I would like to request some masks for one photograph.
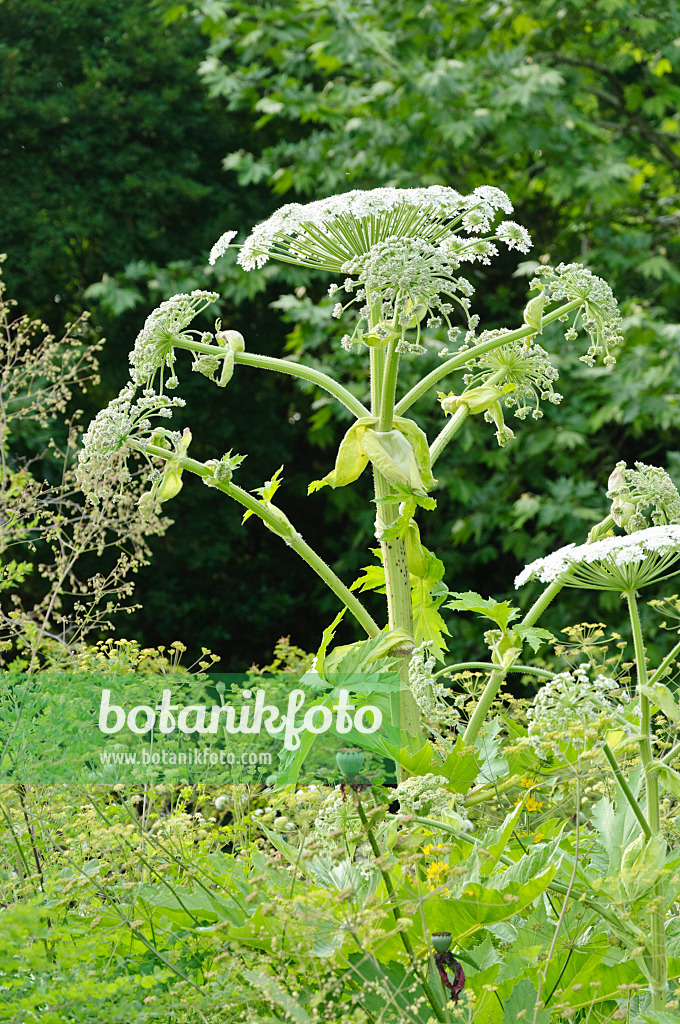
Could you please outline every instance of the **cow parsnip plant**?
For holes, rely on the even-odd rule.
[[[151,485],[142,503],[151,513],[180,490],[183,471],[192,472],[240,503],[248,516],[257,515],[313,568],[372,638],[383,632],[359,599],[308,544],[273,499],[281,483],[279,471],[253,496],[231,479],[244,456],[228,453],[204,464],[189,458],[190,430],[176,431],[161,423],[185,402],[174,394],[182,371],[179,349],[193,354],[192,368],[225,387],[239,364],[305,377],[343,404],[355,418],[339,447],[335,468],[321,480],[310,482],[310,490],[351,485],[371,463],[381,563],[353,586],[363,589],[384,587],[387,599],[387,638],[382,654],[391,648],[399,662],[403,688],[392,718],[413,740],[419,736],[419,708],[409,686],[408,669],[414,647],[430,643],[437,657],[444,658],[446,628],[438,611],[446,594],[442,563],[422,545],[416,515],[435,509],[433,467],[468,417],[479,415],[494,425],[499,445],[509,444],[514,433],[504,420],[508,408],[520,419],[541,416],[540,402],[562,400],[553,387],[557,372],[536,339],[547,322],[571,319],[566,338],[573,339],[582,327],[591,338],[583,359],[591,364],[600,354],[608,364],[620,338],[617,306],[607,285],[578,264],[543,267],[531,286],[538,292],[524,310],[524,325],[514,330],[479,331],[479,317],[470,312],[474,287],[460,272],[464,263],[490,263],[500,244],[525,253],[531,244],[525,228],[501,216],[513,212],[509,198],[499,189],[482,185],[465,197],[449,187],[355,191],[305,205],[289,204],[256,228],[241,247],[239,261],[245,270],[259,267],[272,258],[336,275],[329,292],[350,296],[346,304],[336,302],[337,317],[356,306],[358,315],[342,344],[370,360],[370,395],[363,401],[336,379],[294,360],[267,357],[247,352],[243,337],[216,324],[214,333],[192,330],[189,325],[218,295],[200,290],[168,299],[147,319],[131,354],[131,382],[88,428],[79,462],[80,484],[95,502],[107,493],[111,464],[123,466],[133,450],[149,459]],[[418,357],[424,330],[445,328],[453,351],[404,395],[398,395],[399,361]],[[439,393],[444,418],[441,431],[431,442],[408,413],[413,403],[458,371],[457,392]],[[233,242],[234,231],[221,236],[210,257],[216,261]]]
[[[578,263],[540,268],[520,328],[483,331],[471,310],[474,288],[460,272],[464,263],[491,261],[499,243],[526,253],[531,241],[523,227],[501,217],[513,211],[505,193],[484,185],[466,197],[440,186],[423,189],[356,191],[308,204],[287,206],[255,229],[240,247],[239,262],[246,271],[274,258],[333,274],[337,317],[355,315],[342,344],[370,363],[370,391],[362,396],[313,366],[247,352],[244,337],[217,324],[211,333],[189,326],[218,296],[205,290],[168,299],[147,319],[131,354],[131,382],[89,427],[78,462],[81,486],[95,503],[110,495],[110,479],[120,488],[129,455],[140,452],[149,462],[149,488],[140,503],[152,515],[181,489],[185,471],[221,490],[278,535],[315,570],[368,634],[363,642],[330,651],[335,623],[325,633],[314,670],[305,677],[320,704],[333,700],[332,671],[371,665],[372,677],[396,668],[400,680],[383,737],[351,737],[352,741],[398,763],[400,815],[391,815],[385,794],[351,772],[345,789],[331,794],[317,815],[314,849],[305,831],[265,834],[305,888],[288,899],[310,907],[310,888],[353,890],[351,917],[318,894],[315,942],[344,965],[343,985],[375,985],[388,1002],[357,1000],[361,1020],[573,1021],[626,1019],[646,1024],[668,1024],[677,1005],[667,979],[680,976],[680,856],[667,813],[680,795],[677,734],[680,712],[671,683],[680,643],[652,670],[647,662],[637,601],[638,590],[674,573],[680,559],[680,496],[666,473],[652,466],[618,464],[609,481],[610,513],[577,544],[528,565],[516,582],[548,584],[527,613],[476,593],[449,593],[440,560],[422,544],[417,519],[436,507],[434,466],[470,415],[493,425],[499,446],[513,443],[506,415],[540,418],[542,402],[560,403],[556,371],[538,340],[546,323],[566,321],[566,342],[589,335],[583,362],[612,364],[621,337],[619,315],[610,288]],[[349,486],[372,465],[378,560],[350,587],[338,578],[273,500],[281,483],[279,470],[252,494],[232,480],[244,456],[230,453],[203,463],[188,456],[192,433],[164,424],[185,402],[175,394],[183,373],[181,348],[192,354],[192,368],[224,387],[242,364],[301,377],[326,391],[355,417],[339,446],[334,468],[308,489]],[[527,646],[536,652],[551,635],[537,626],[541,614],[564,586],[617,592],[627,601],[634,643],[635,690],[623,664],[580,663],[558,673],[520,661]],[[448,633],[441,606],[487,619],[486,654],[480,662],[447,665]],[[438,367],[401,395],[398,370],[402,360],[419,358],[426,331],[447,331],[449,348]],[[319,1016],[315,992],[284,991],[269,973],[248,971],[247,980],[296,1020]],[[245,913],[237,938],[250,946],[279,954],[290,926],[284,924],[279,946],[260,918]],[[443,414],[441,432],[430,440],[407,412],[436,387]],[[508,673],[519,672],[543,685],[529,711],[500,699]],[[443,681],[476,670],[486,680],[452,704]],[[386,623],[376,623],[356,593],[370,588],[386,593]],[[308,746],[283,764],[278,781],[295,782]],[[332,856],[333,840],[347,865],[342,882],[318,857]],[[366,910],[375,891],[388,915],[377,924]],[[225,232],[212,250],[215,261],[233,244],[234,232]],[[470,966],[465,1005],[460,1005],[463,963]],[[527,955],[527,929],[544,936]],[[354,962],[348,954],[353,941],[367,958]]]

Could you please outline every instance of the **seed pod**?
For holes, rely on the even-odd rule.
[[[437,932],[432,934],[431,939],[433,947],[437,953],[444,953],[448,951],[452,943],[452,936],[450,932]]]
[[[347,777],[354,777],[360,773],[364,765],[365,759],[364,753],[360,750],[356,749],[339,750],[336,755],[336,763],[340,772]]]

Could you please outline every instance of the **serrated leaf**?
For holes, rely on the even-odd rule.
[[[518,634],[523,641],[529,643],[535,654],[544,643],[555,640],[554,635],[548,630],[535,627],[528,627],[519,625],[512,631]]]
[[[643,685],[639,686],[640,692],[662,711],[665,716],[675,724],[680,724],[680,708],[676,702],[673,693],[661,682],[651,685]]]
[[[455,611],[471,611],[489,618],[505,631],[510,623],[520,614],[519,609],[512,606],[507,601],[499,602],[492,598],[486,599],[474,592],[452,594],[453,600],[447,603],[446,607],[450,607]]]

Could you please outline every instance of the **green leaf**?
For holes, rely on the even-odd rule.
[[[675,724],[680,724],[680,707],[677,703],[673,694],[663,683],[658,683],[651,685],[643,685],[639,686],[640,692],[650,700],[652,704],[658,707],[669,720]]]
[[[501,891],[492,888],[485,884],[471,882],[466,884],[461,897],[449,899],[431,896],[422,906],[428,932],[451,931],[453,944],[465,944],[467,939],[491,924],[510,919],[532,903],[547,889],[555,874],[555,865],[551,864],[542,872],[523,884],[512,882]],[[377,939],[375,945],[376,952],[381,960],[400,959],[403,955],[403,946],[397,937],[393,935],[384,940]],[[411,934],[423,942],[422,924],[419,914],[414,914]],[[394,926],[386,916],[383,928],[388,932]]]
[[[469,591],[464,593],[452,593],[453,600],[448,602],[446,606],[456,611],[472,611],[490,619],[498,625],[503,631],[507,630],[508,624],[520,615],[519,610],[511,605],[507,601],[499,602],[492,598],[486,599],[474,592]]]
[[[543,644],[555,640],[554,635],[548,630],[540,628],[517,625],[512,632],[518,634],[522,641],[529,643],[535,654]]]
[[[362,417],[355,421],[346,433],[339,447],[334,469],[322,479],[309,484],[308,490],[310,494],[328,484],[333,488],[345,486],[359,478],[368,464],[368,456],[363,448],[362,443],[367,428],[378,422],[376,417]]]
[[[534,1015],[538,995],[536,990],[528,978],[524,978],[518,984],[514,986],[509,997],[504,1000],[503,1017],[503,1024],[513,1024],[522,1019],[531,1021],[535,1024],[549,1024],[550,1018],[550,1009],[541,1009]]]

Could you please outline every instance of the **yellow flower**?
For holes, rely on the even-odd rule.
[[[426,874],[428,881],[428,887],[430,890],[434,890],[442,884],[442,875],[448,872],[448,865],[443,862],[434,862],[427,866]]]
[[[530,795],[525,799],[525,809],[530,812],[538,812],[542,810],[543,805],[543,801],[538,801],[534,796]]]

